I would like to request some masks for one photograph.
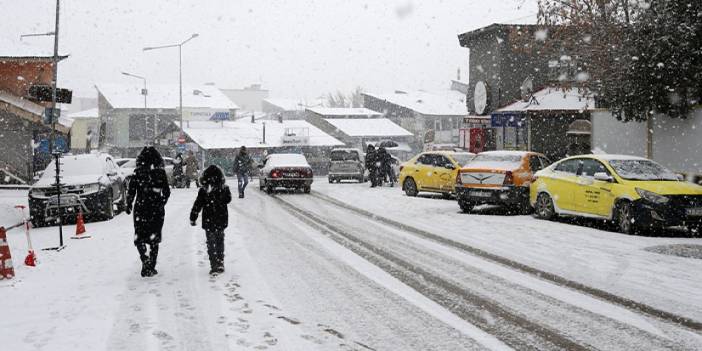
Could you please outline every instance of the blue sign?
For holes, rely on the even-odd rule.
[[[229,120],[230,115],[229,112],[215,112],[210,118],[210,120],[217,121]]]
[[[525,128],[527,125],[526,115],[522,113],[518,112],[506,112],[502,113],[493,113],[491,116],[491,127],[510,127]]]
[[[56,135],[54,149],[64,153],[69,151],[66,138],[60,135]],[[40,139],[38,147],[36,148],[36,152],[41,153],[49,153],[49,139],[47,138]]]

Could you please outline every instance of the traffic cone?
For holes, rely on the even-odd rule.
[[[25,265],[33,267],[37,266],[36,265],[36,256],[34,252],[34,250],[29,250],[28,254],[25,259]]]
[[[81,235],[86,232],[82,211],[79,211],[76,221],[76,232],[75,236],[70,237],[73,239],[82,239],[89,238],[92,236],[88,235]]]
[[[25,265],[35,267],[37,261],[35,252],[34,252],[30,237],[30,229],[31,225],[30,222],[24,214],[24,209],[27,207],[23,205],[18,205],[14,207],[19,209],[24,219],[24,223],[25,231],[26,236],[28,245],[28,254],[24,261]]]
[[[0,279],[12,279],[14,276],[14,269],[12,263],[12,259],[10,249],[7,240],[6,235],[6,231],[4,227],[0,227]]]

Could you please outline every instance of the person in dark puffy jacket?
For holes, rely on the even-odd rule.
[[[224,231],[228,225],[228,204],[231,202],[232,198],[229,188],[225,183],[224,175],[221,169],[215,165],[211,165],[203,172],[203,176],[200,180],[201,187],[191,211],[190,217],[191,225],[195,226],[199,213],[202,212],[201,226],[205,230],[206,238],[207,250],[211,267],[210,274],[215,275],[224,272]]]
[[[378,186],[378,177],[377,152],[375,148],[371,143],[367,147],[365,158],[365,164],[366,168],[369,172],[369,176],[371,184],[371,188]]]
[[[237,176],[238,184],[238,188],[239,198],[244,198],[244,193],[245,189],[248,184],[253,164],[253,161],[249,155],[245,146],[241,146],[240,150],[234,160],[233,168],[234,172]]]
[[[129,183],[128,189],[126,213],[131,214],[133,205],[133,217],[135,232],[134,243],[139,253],[142,264],[141,276],[145,277],[157,274],[156,267],[159,245],[161,241],[162,231],[165,215],[165,206],[170,196],[170,190],[167,175],[163,168],[164,162],[158,151],[152,147],[145,147],[137,157],[135,171]]]

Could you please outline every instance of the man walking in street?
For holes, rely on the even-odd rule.
[[[247,150],[245,146],[241,146],[239,152],[235,158],[233,166],[234,173],[237,175],[238,185],[239,198],[244,198],[244,193],[245,189],[248,184],[249,175],[250,175],[253,163],[253,161],[248,154]]]
[[[198,173],[198,162],[192,151],[188,151],[188,155],[184,161],[186,168],[186,176],[187,178],[186,183],[186,187],[190,189],[190,182],[194,180],[197,188],[199,186]]]

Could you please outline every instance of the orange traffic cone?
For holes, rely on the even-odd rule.
[[[12,279],[14,276],[14,269],[12,263],[12,259],[10,250],[7,242],[6,235],[6,231],[4,227],[0,227],[0,279]]]
[[[28,254],[25,259],[25,265],[33,267],[36,266],[36,256],[34,252],[34,250],[29,250]]]
[[[79,211],[79,212],[76,219],[76,232],[75,236],[70,237],[73,239],[82,239],[89,238],[92,236],[88,235],[81,235],[86,232],[82,211]]]

